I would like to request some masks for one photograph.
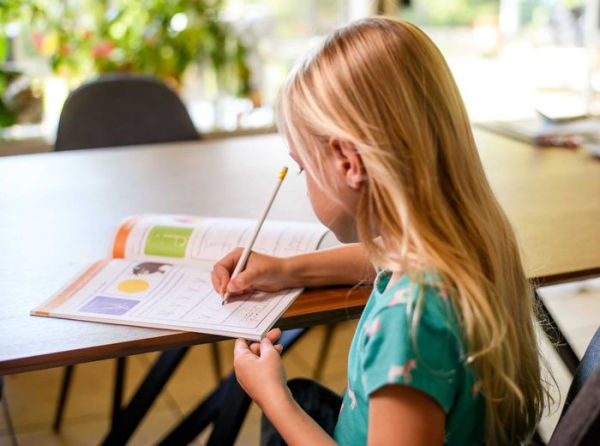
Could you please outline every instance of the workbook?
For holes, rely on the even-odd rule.
[[[117,230],[112,247],[112,257],[96,261],[46,302],[31,311],[31,315],[196,332],[257,340],[261,339],[301,292],[301,289],[291,289],[273,293],[255,291],[241,296],[231,296],[223,306],[221,295],[214,290],[211,280],[211,269],[217,261],[237,247],[244,247],[250,242],[256,222],[252,220],[223,218],[208,218],[174,215],[143,215],[126,218]],[[254,245],[253,251],[284,257],[315,250],[328,230],[322,225],[310,223],[267,221],[263,226]]]

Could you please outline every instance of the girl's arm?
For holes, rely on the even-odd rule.
[[[369,408],[368,445],[389,445],[418,446],[443,445],[445,434],[445,413],[438,403],[431,397],[423,392],[412,387],[396,384],[384,386],[371,394],[369,400]]]
[[[280,358],[281,346],[272,343],[279,338],[281,333],[280,329],[272,329],[262,341],[248,345],[244,339],[236,339],[234,351],[234,367],[237,380],[245,391],[260,407],[287,443],[292,446],[297,445],[332,445],[336,444],[330,436],[307,414],[303,411],[293,399],[287,385],[286,375]]]
[[[445,414],[441,407],[429,396],[418,390],[407,386],[389,385],[373,393],[369,400],[369,411],[368,444],[378,446],[392,445],[415,446],[426,446],[443,445],[445,433]],[[264,412],[284,439],[288,445],[336,445],[335,441],[289,396],[282,396],[280,401],[272,400],[263,407]]]
[[[338,444],[295,402],[291,396],[286,396],[280,401],[270,401],[262,408],[265,414],[283,438],[287,444],[291,446],[300,445],[329,446]]]
[[[222,294],[228,289],[231,293],[240,293],[255,289],[266,291],[276,291],[287,288],[311,286],[342,285],[352,285],[362,282],[370,282],[374,280],[376,272],[373,266],[367,257],[363,247],[360,243],[355,243],[320,251],[313,252],[285,258],[275,257],[252,252],[244,270],[235,279],[230,282],[230,275],[233,271],[242,253],[242,248],[236,249],[217,262],[214,266],[211,278],[215,290]]]
[[[296,281],[292,285],[293,287],[310,286],[344,285],[352,285],[362,282],[372,282],[376,274],[374,267],[368,258],[361,243],[353,243],[320,251],[316,251],[291,257],[286,259],[289,275]]]
[[[332,445],[336,443],[293,399],[286,384],[287,380],[280,356],[281,346],[272,344],[279,338],[281,332],[278,328],[270,331],[262,341],[248,345],[244,339],[236,340],[234,352],[234,369],[239,383],[246,392],[260,407],[286,442],[291,445]],[[400,444],[404,446],[443,445],[445,430],[445,413],[433,398],[417,389],[398,384],[384,386],[371,394],[369,400],[369,409],[368,444],[373,445],[393,445]]]

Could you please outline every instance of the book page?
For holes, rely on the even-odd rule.
[[[67,287],[47,302],[32,311],[34,315],[168,329],[194,331],[219,335],[259,340],[300,293],[301,289],[287,290],[276,293],[256,292],[237,297],[232,296],[226,305],[221,305],[221,296],[215,292],[210,281],[210,270],[201,267],[177,264],[144,262],[126,259],[108,259],[95,263]]]
[[[113,258],[144,259],[158,261],[167,261],[179,263],[211,265],[237,247],[245,247],[249,242],[257,222],[251,219],[209,218],[174,215],[147,215],[127,218],[119,227],[113,247]],[[271,255],[286,257],[315,249],[327,231],[323,225],[311,223],[267,221],[263,225],[252,250]]]
[[[148,327],[191,331],[256,340],[261,339],[300,293],[302,289],[286,290],[276,293],[253,292],[242,296],[231,296],[226,305],[221,304],[221,296],[214,291],[210,278],[212,267],[215,261],[236,247],[247,243],[256,223],[251,220],[218,219],[172,216],[144,216],[127,219],[120,227],[114,246],[115,254],[122,254],[124,258],[103,259],[93,264],[62,290],[39,307],[30,312],[34,315]],[[306,223],[266,222],[255,244],[255,250],[279,256],[288,256],[316,249],[327,231],[324,226]]]

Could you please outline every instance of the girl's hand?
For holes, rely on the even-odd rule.
[[[278,291],[289,287],[289,277],[285,265],[285,259],[252,252],[249,257],[244,270],[237,275],[235,279],[231,280],[231,275],[243,252],[243,248],[237,248],[218,261],[214,266],[211,274],[211,278],[214,289],[222,295],[228,290],[232,295],[243,294],[253,290],[270,291]]]
[[[281,329],[272,329],[261,341],[248,345],[245,339],[237,339],[234,348],[234,368],[237,380],[246,393],[264,410],[266,404],[276,404],[291,400],[291,395],[287,387],[287,377],[280,356],[282,345],[272,345],[281,336]]]

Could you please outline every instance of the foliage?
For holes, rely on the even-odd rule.
[[[12,125],[16,122],[16,115],[7,107],[2,98],[3,95],[10,77],[10,73],[9,73],[1,67],[6,60],[8,53],[8,39],[6,32],[5,25],[18,16],[19,6],[19,0],[0,0],[0,128]]]
[[[19,9],[22,22],[30,24],[32,41],[41,54],[48,58],[53,70],[63,76],[73,79],[82,79],[93,74],[119,71],[147,73],[179,85],[186,69],[192,62],[212,67],[224,81],[225,86],[241,95],[249,94],[250,71],[246,63],[247,50],[230,25],[219,19],[224,0],[28,0]]]

